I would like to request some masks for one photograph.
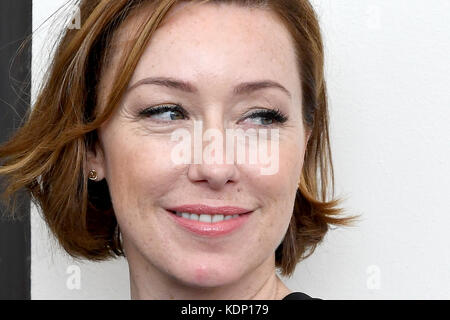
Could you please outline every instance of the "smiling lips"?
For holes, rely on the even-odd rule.
[[[166,209],[170,213],[175,222],[184,228],[196,234],[213,237],[228,234],[242,226],[248,219],[252,210],[231,206],[213,207],[200,204],[189,204]]]

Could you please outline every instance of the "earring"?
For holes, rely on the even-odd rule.
[[[97,173],[95,169],[93,169],[89,171],[88,179],[89,178],[91,180],[96,181],[98,177]]]

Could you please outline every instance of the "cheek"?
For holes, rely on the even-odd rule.
[[[130,136],[126,139],[110,139],[115,142],[109,146],[110,153],[107,159],[106,170],[107,179],[110,189],[112,200],[117,213],[129,211],[130,208],[150,208],[158,205],[156,201],[169,191],[176,182],[180,175],[181,168],[174,165],[170,159],[171,145],[167,143],[167,139],[159,139],[152,136]]]
[[[263,209],[262,213],[265,217],[260,222],[260,230],[266,230],[261,236],[274,239],[277,238],[276,247],[284,236],[290,221],[293,210],[296,193],[303,163],[304,150],[302,146],[294,143],[280,143],[279,154],[279,169],[274,175],[266,175],[254,174],[254,179],[252,185],[256,188],[255,193],[260,199]]]
[[[279,144],[279,152],[278,165],[273,167],[277,167],[276,171],[269,175],[264,175],[260,174],[261,170],[261,166],[256,169],[260,172],[255,171],[253,172],[254,180],[254,184],[258,189],[260,194],[263,194],[266,202],[281,205],[286,204],[286,201],[295,195],[302,169],[303,164],[304,152],[303,146],[296,143],[294,139],[287,141],[281,141]]]

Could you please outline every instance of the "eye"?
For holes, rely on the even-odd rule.
[[[145,108],[139,112],[139,115],[143,117],[150,118],[157,120],[164,121],[182,120],[188,117],[184,109],[181,105],[161,105],[155,107]]]
[[[276,109],[266,109],[262,110],[259,110],[250,114],[250,115],[245,118],[246,119],[253,119],[257,120],[257,125],[268,126],[276,124],[280,124],[284,123],[288,120],[287,116],[283,114],[280,110]]]

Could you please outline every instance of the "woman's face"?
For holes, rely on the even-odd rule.
[[[271,12],[228,5],[206,4],[195,7],[183,4],[174,8],[154,35],[139,62],[130,82],[129,88],[112,118],[99,129],[99,154],[89,156],[89,166],[97,170],[100,179],[107,178],[114,209],[122,233],[124,248],[132,273],[139,268],[158,273],[188,285],[210,287],[230,284],[257,270],[274,267],[274,253],[284,236],[291,218],[295,196],[301,172],[307,138],[302,122],[301,105],[301,86],[292,41],[288,32]],[[179,163],[174,160],[172,153],[181,142],[172,140],[172,134],[178,129],[184,129],[194,137],[194,121],[202,125],[204,133],[207,129],[217,129],[225,139],[225,129],[268,129],[268,136],[257,141],[267,145],[274,170],[269,175],[261,172],[270,165],[260,163],[238,162],[228,163],[193,163],[193,150],[191,163]],[[195,214],[178,216],[167,209],[194,204],[215,207],[229,206],[238,207],[249,213],[227,218],[231,211],[216,209],[201,212],[202,207],[189,206],[179,209],[186,212],[209,213],[201,219],[213,219],[208,222],[194,221]],[[104,97],[113,83],[120,54],[117,50],[101,81],[100,97]],[[146,12],[142,11],[121,27],[115,39],[116,48],[129,39],[129,31]],[[275,81],[290,93],[274,86],[247,86],[242,90],[233,90],[243,82],[257,82],[265,80]],[[155,77],[187,82],[189,86],[164,82],[152,83],[141,80]],[[166,111],[139,113],[144,109],[162,105],[179,108]],[[254,113],[277,108],[287,119]],[[254,150],[247,143],[243,143],[247,155]],[[278,129],[278,140],[270,135],[272,129]],[[203,144],[204,151],[210,143],[205,140]],[[228,151],[224,148],[224,158]]]

